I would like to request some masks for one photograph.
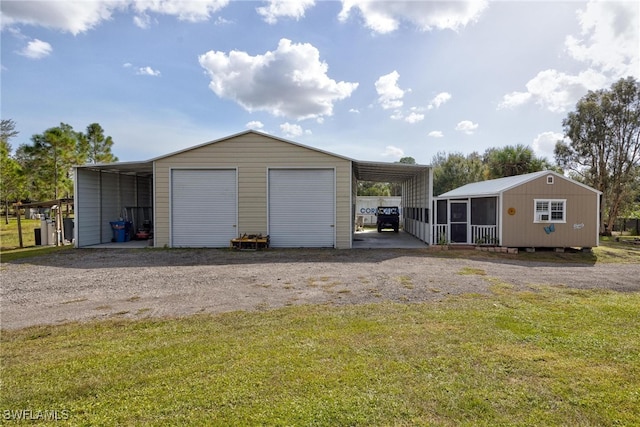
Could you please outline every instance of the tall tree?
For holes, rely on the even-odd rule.
[[[5,224],[9,223],[10,202],[20,199],[21,180],[22,176],[20,166],[16,160],[11,156],[12,148],[10,142],[12,138],[16,137],[19,133],[16,129],[16,123],[10,119],[2,119],[0,123],[0,197],[4,205],[5,217]]]
[[[482,158],[478,153],[474,152],[466,156],[461,153],[450,153],[438,152],[434,157],[432,161],[433,173],[433,195],[439,195],[465,184],[485,180],[485,167],[483,163]]]
[[[486,179],[492,179],[525,174],[542,170],[550,169],[552,167],[546,159],[536,157],[532,149],[523,145],[519,144],[514,146],[507,146],[503,148],[491,148],[485,151],[484,160],[486,167]]]
[[[640,84],[632,76],[618,81],[607,90],[590,91],[577,103],[575,111],[569,113],[563,124],[564,131],[570,142],[557,142],[554,153],[557,161],[560,166],[573,172],[587,184],[603,192],[602,208],[604,213],[602,220],[602,229],[606,234],[610,234],[620,212],[625,209],[625,201],[634,198],[629,196],[638,178],[637,170],[640,163]]]
[[[118,161],[118,158],[112,153],[113,141],[111,136],[107,136],[105,137],[103,128],[97,123],[93,123],[86,127],[86,133],[79,135],[78,146],[78,153],[83,162],[94,163],[92,164],[103,163],[109,163]]]
[[[385,183],[365,181],[359,181],[357,188],[357,196],[391,196],[391,189],[389,183]]]
[[[70,125],[61,122],[60,126],[48,129],[42,134],[32,135],[32,145],[24,147],[25,162],[33,173],[29,176],[33,182],[34,196],[39,199],[55,199],[72,194],[71,170],[73,165],[80,163],[77,154],[77,148],[79,136]]]
[[[416,163],[415,159],[413,157],[407,156],[408,157],[403,157],[397,162],[399,163],[415,165]]]

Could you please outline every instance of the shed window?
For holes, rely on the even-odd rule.
[[[555,222],[562,223],[566,222],[566,199],[551,199],[547,200],[541,199],[536,199],[534,202],[535,209],[534,216],[534,222]]]
[[[552,175],[548,175],[550,176],[547,176],[547,184],[553,184],[554,182],[554,177]]]

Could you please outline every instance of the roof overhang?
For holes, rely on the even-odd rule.
[[[427,165],[421,165],[398,163],[390,163],[352,160],[354,173],[357,180],[361,181],[384,182],[403,182],[411,179],[424,172],[428,172],[431,167]],[[146,161],[138,162],[120,162],[97,164],[88,164],[76,166],[76,168],[110,173],[143,176],[153,176],[153,169],[154,159]]]
[[[431,166],[400,163],[390,163],[363,161],[358,161],[354,160],[353,165],[354,173],[357,180],[361,181],[384,182],[403,182],[411,179],[423,172],[428,172]]]
[[[144,162],[121,162],[97,164],[88,164],[79,166],[75,166],[78,168],[109,173],[143,176],[153,176],[153,161],[146,161]]]

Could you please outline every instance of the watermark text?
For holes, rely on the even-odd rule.
[[[45,421],[55,421],[68,420],[70,417],[70,411],[65,409],[61,410],[44,410],[22,409],[9,409],[5,410],[2,410],[1,416],[4,421],[18,421],[23,420],[30,421],[34,420]]]

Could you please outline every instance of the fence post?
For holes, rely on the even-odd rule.
[[[20,207],[21,203],[19,202],[14,205],[17,219],[18,230],[19,240],[19,247],[21,248],[25,247],[23,245],[23,238],[21,224],[21,220]]]

